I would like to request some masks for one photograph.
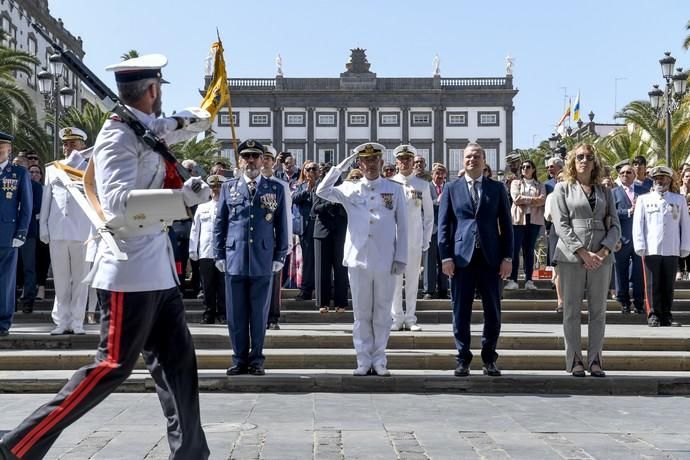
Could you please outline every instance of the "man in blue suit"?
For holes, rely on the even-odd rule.
[[[23,167],[12,165],[9,159],[12,147],[13,136],[0,132],[0,183],[2,188],[0,192],[0,337],[8,336],[15,307],[16,275],[18,256],[18,248],[24,244],[32,214],[32,191],[28,171]]]
[[[629,285],[631,280],[633,285],[633,301],[635,312],[639,314],[644,314],[644,290],[642,261],[640,256],[635,253],[632,239],[633,217],[637,196],[648,192],[647,188],[635,182],[635,172],[631,164],[625,164],[619,168],[619,178],[620,186],[613,189],[613,194],[621,227],[620,249],[615,253],[616,297],[621,306],[621,312],[628,315],[631,311],[631,302]],[[630,269],[632,263],[632,278]]]
[[[496,365],[497,355],[496,348],[500,330],[500,301],[499,286],[502,280],[509,276],[512,268],[513,232],[507,191],[502,183],[485,178],[482,173],[486,163],[485,151],[479,144],[469,143],[463,153],[464,176],[446,185],[439,208],[438,232],[439,253],[442,260],[442,270],[451,280],[454,334],[458,354],[455,375],[459,377],[469,376],[469,366],[473,356],[470,350],[470,326],[475,289],[480,291],[484,312],[484,324],[481,355],[484,375],[500,376],[501,372]]]
[[[223,184],[220,194],[214,228],[214,249],[217,268],[225,273],[227,320],[233,351],[233,365],[227,371],[227,375],[251,374],[265,375],[263,346],[268,316],[273,274],[281,270],[284,264],[288,248],[287,211],[285,207],[284,186],[277,180],[260,176],[264,148],[258,141],[248,140],[238,146],[241,171],[238,177],[229,180]]]

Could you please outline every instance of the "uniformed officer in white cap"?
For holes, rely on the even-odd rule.
[[[687,257],[690,253],[690,218],[685,197],[673,191],[673,170],[665,166],[657,166],[651,170],[653,184],[651,192],[638,195],[633,216],[633,241],[635,252],[642,257],[643,262],[645,290],[645,304],[649,327],[668,326],[679,326],[680,324],[673,321],[671,311],[674,295],[674,282],[678,265],[678,257]]]
[[[93,156],[96,189],[106,221],[105,225],[113,234],[119,248],[128,256],[127,260],[118,259],[109,246],[99,241],[96,258],[88,280],[97,288],[102,314],[101,335],[95,361],[79,369],[54,399],[38,409],[16,428],[5,435],[0,445],[0,452],[20,458],[43,458],[62,431],[96,405],[126,380],[142,355],[154,381],[167,423],[170,459],[208,459],[209,451],[200,421],[197,367],[193,343],[185,321],[185,311],[176,276],[171,244],[167,231],[167,224],[187,213],[186,208],[208,201],[209,190],[198,177],[183,181],[177,173],[177,169],[138,137],[129,125],[117,116],[112,116],[104,125],[96,139]],[[163,55],[151,55],[128,60],[108,67],[115,72],[119,95],[137,119],[169,144],[192,137],[210,126],[210,114],[196,109],[187,109],[170,118],[157,118],[161,111],[161,69],[168,61]]]
[[[383,162],[381,158],[385,147],[378,143],[371,142],[360,145],[354,149],[352,154],[330,170],[319,185],[316,192],[319,197],[342,204],[348,214],[348,225],[345,243],[343,264],[348,267],[348,271],[353,301],[354,324],[353,329],[353,341],[357,356],[357,367],[353,373],[357,376],[367,375],[372,369],[377,375],[389,376],[385,351],[390,332],[391,320],[390,311],[394,293],[396,276],[403,274],[408,260],[407,207],[403,190],[399,183],[379,177]],[[336,187],[335,184],[342,173],[356,156],[364,177],[356,182],[345,181]]]
[[[417,154],[416,148],[408,144],[404,144],[397,147],[394,151],[398,173],[390,179],[403,185],[407,207],[408,262],[404,274],[396,276],[396,283],[392,305],[392,311],[393,323],[390,329],[396,331],[406,328],[412,331],[420,331],[421,327],[417,325],[416,308],[422,253],[429,248],[433,227],[433,206],[428,182],[422,178],[415,175],[412,161]],[[403,276],[405,281],[405,311],[403,311]]]
[[[86,243],[91,233],[91,222],[58,176],[56,166],[48,165],[45,171],[45,182],[39,220],[39,236],[41,241],[49,246],[55,289],[55,296],[52,313],[52,319],[56,326],[51,332],[51,335],[71,334],[84,334],[83,324],[89,288],[83,281],[88,272],[89,265],[86,260]],[[89,163],[83,152],[86,148],[87,133],[77,127],[65,127],[58,132],[63,144],[63,158],[59,163],[84,171]]]

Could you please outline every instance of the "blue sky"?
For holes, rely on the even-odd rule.
[[[343,71],[352,47],[365,47],[372,70],[380,76],[432,76],[434,54],[439,53],[443,77],[504,76],[506,54],[514,56],[514,83],[520,91],[514,102],[514,146],[525,149],[549,136],[564,109],[564,93],[574,97],[580,89],[583,119],[591,109],[599,122],[612,122],[615,99],[618,109],[631,100],[646,99],[652,84],[661,83],[659,60],[665,51],[671,51],[679,65],[690,69],[690,52],[681,49],[690,10],[686,0],[666,0],[634,2],[618,0],[569,2],[356,0],[340,1],[293,0],[164,2],[159,0],[106,2],[89,0],[50,0],[51,14],[62,18],[70,32],[83,38],[87,64],[114,89],[113,76],[103,71],[104,66],[118,61],[122,53],[136,48],[141,54],[159,52],[167,55],[170,61],[163,74],[172,83],[164,89],[164,108],[167,112],[199,103],[198,89],[203,85],[203,62],[219,28],[225,47],[230,77],[274,77],[276,56],[280,52],[286,77],[336,77]]]

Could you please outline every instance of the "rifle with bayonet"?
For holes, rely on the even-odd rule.
[[[71,50],[65,50],[55,42],[41,25],[33,22],[32,27],[45,39],[53,50],[60,55],[62,62],[101,100],[107,110],[115,114],[134,131],[137,136],[148,146],[164,158],[168,163],[172,164],[183,182],[190,177],[190,173],[180,164],[164,142],[135,116],[133,112],[129,109],[125,105],[114,92],[107,87]]]

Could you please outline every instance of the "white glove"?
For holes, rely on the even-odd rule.
[[[275,273],[279,272],[283,267],[284,265],[284,263],[277,261],[273,261],[272,264],[272,271]]]
[[[357,153],[352,153],[351,155],[346,158],[340,163],[335,167],[341,170],[347,166],[349,166],[354,158],[359,154]]]
[[[48,233],[41,233],[39,237],[40,241],[44,243],[45,244],[49,244],[50,240],[49,235]]]
[[[199,254],[196,252],[190,252],[189,254],[189,258],[193,261],[198,261],[199,259]]]
[[[192,207],[202,203],[208,202],[210,198],[210,188],[200,177],[193,177],[186,180],[182,189],[184,204],[188,207]],[[195,189],[199,191],[194,192]]]
[[[428,250],[430,246],[428,243],[427,245],[423,246],[422,249],[423,252]]]
[[[12,243],[12,247],[14,248],[18,248],[24,245],[25,241],[17,238],[13,238]]]
[[[226,269],[225,264],[225,260],[216,260],[215,263],[215,267],[221,272],[225,273]]]
[[[190,107],[175,113],[172,118],[176,119],[178,123],[178,129],[182,129],[194,132],[203,132],[210,128],[211,124],[211,116],[209,112],[204,109],[197,107]]]
[[[401,262],[395,261],[394,261],[391,268],[391,274],[395,275],[399,275],[404,273],[406,266],[406,264]]]

